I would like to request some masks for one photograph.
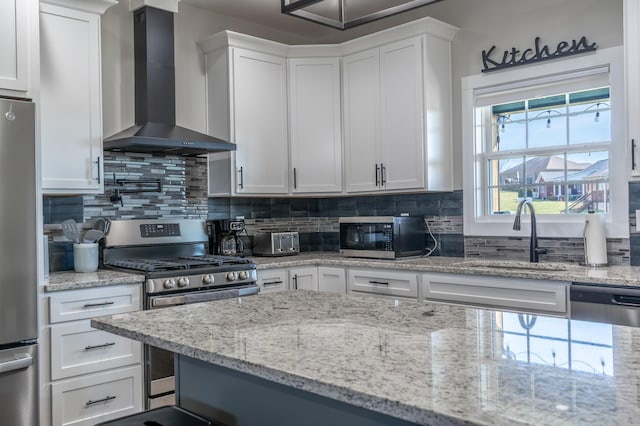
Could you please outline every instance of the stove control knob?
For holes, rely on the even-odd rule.
[[[236,272],[230,272],[226,274],[227,281],[233,281],[237,279],[237,275]]]
[[[178,279],[177,283],[178,287],[185,287],[189,285],[189,278],[187,277],[182,277]]]
[[[246,280],[248,277],[248,273],[245,271],[240,271],[238,274],[238,278],[241,280]]]
[[[166,289],[171,289],[175,287],[176,283],[174,279],[168,279],[163,282],[163,287]]]
[[[209,285],[214,283],[214,276],[211,274],[207,274],[203,276],[202,280],[203,284]]]

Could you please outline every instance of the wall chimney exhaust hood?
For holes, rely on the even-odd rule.
[[[235,144],[176,125],[175,114],[174,22],[173,12],[146,6],[134,11],[135,105],[135,125],[104,140],[103,145],[105,151],[119,151],[145,153],[159,153],[192,156],[214,152],[231,151],[237,149]]]

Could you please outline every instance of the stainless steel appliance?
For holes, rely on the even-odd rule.
[[[144,309],[156,309],[171,306],[228,298],[253,295],[259,292],[255,265],[250,259],[234,256],[223,256],[206,254],[206,243],[208,239],[205,220],[185,219],[151,219],[147,220],[126,220],[110,221],[108,231],[103,240],[102,255],[103,267],[145,275],[144,295]],[[173,353],[145,345],[145,366],[146,409],[175,404],[175,388]]]
[[[8,425],[38,425],[38,374],[37,279],[37,237],[35,149],[35,121],[33,102],[9,99],[0,99],[0,201],[0,266],[3,276],[0,282],[0,395],[0,423]]]
[[[640,289],[631,287],[618,287],[607,285],[600,285],[588,283],[581,283],[573,282],[570,287],[570,313],[571,319],[600,322],[621,325],[640,327]]]
[[[299,234],[297,231],[289,231],[287,232],[275,232],[256,234],[253,240],[253,254],[263,256],[275,256],[294,255],[300,253]]]
[[[339,217],[340,239],[340,254],[347,256],[390,259],[423,255],[425,251],[425,239],[424,218],[416,216],[374,216],[370,217]]]
[[[244,219],[221,219],[219,220],[207,220],[207,231],[209,239],[209,253],[219,255],[244,256],[244,243],[241,235],[246,232]]]

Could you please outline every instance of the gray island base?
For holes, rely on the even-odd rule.
[[[177,377],[176,399],[177,405],[230,426],[278,426],[293,425],[316,426],[342,425],[349,426],[409,426],[415,424],[339,401],[297,389],[192,358],[181,355],[176,357]]]
[[[179,405],[231,425],[355,425],[362,424],[479,425],[638,425],[640,408],[640,329],[537,315],[513,313],[366,296],[318,293],[300,290],[121,314],[93,319],[92,326],[177,353]]]

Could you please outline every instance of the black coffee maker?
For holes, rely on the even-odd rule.
[[[241,235],[245,230],[245,224],[244,219],[220,219],[218,220],[207,220],[207,229],[209,240],[209,254],[229,256],[244,256],[244,246]]]

